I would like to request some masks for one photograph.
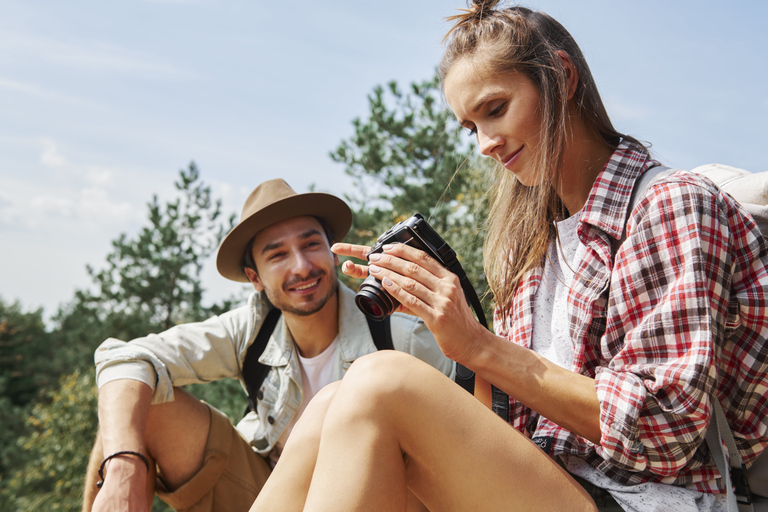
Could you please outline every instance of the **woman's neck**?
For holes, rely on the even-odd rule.
[[[584,207],[596,178],[610,158],[615,149],[606,145],[603,140],[585,126],[578,117],[571,117],[571,136],[566,146],[558,195],[568,211],[569,215],[573,215]]]

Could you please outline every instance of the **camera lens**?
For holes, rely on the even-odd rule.
[[[373,319],[382,320],[387,316],[393,313],[397,307],[399,303],[386,292],[382,289],[379,281],[370,275],[361,285],[359,290],[355,297],[355,301],[359,309],[365,314]]]
[[[375,318],[382,318],[386,316],[384,313],[382,308],[372,300],[370,298],[361,296],[357,303],[358,305],[367,316]]]

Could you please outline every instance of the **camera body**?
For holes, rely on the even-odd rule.
[[[395,225],[379,237],[367,255],[369,259],[371,254],[384,252],[382,248],[386,244],[403,243],[423,251],[454,273],[459,273],[455,269],[458,263],[455,252],[434,230],[420,214],[416,213],[411,217]],[[381,281],[370,274],[362,283],[355,297],[355,301],[359,309],[368,316],[377,320],[382,320],[397,309],[400,303],[382,288]],[[464,272],[458,264],[458,271]]]

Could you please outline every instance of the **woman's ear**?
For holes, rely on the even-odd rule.
[[[562,63],[566,73],[567,87],[567,99],[570,100],[575,94],[579,79],[577,71],[571,59],[566,52],[561,50],[556,52]]]

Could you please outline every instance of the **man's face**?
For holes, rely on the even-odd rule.
[[[246,268],[246,273],[257,291],[264,291],[272,304],[284,312],[304,316],[311,315],[321,310],[336,293],[338,286],[336,271],[338,259],[330,250],[329,242],[321,225],[314,217],[304,216],[286,220],[272,225],[264,229],[257,234],[252,245],[252,254],[258,273]]]

